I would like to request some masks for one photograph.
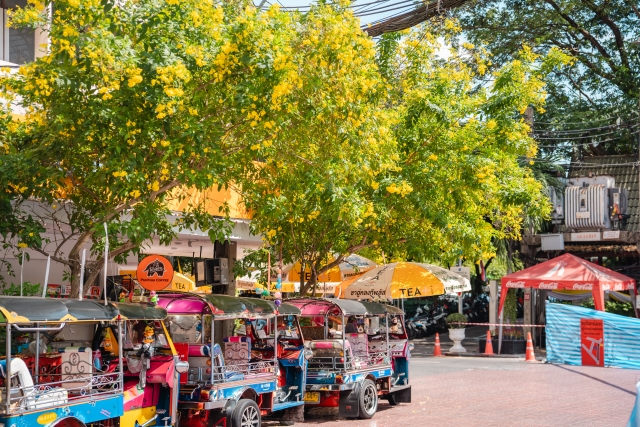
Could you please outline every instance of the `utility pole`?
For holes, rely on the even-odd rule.
[[[523,324],[532,324],[533,313],[532,308],[532,303],[533,297],[535,291],[530,288],[525,288],[524,290],[523,309],[524,313],[523,317]],[[532,106],[530,106],[525,110],[524,117],[525,121],[529,124],[530,128],[529,136],[533,137],[534,131],[534,111]],[[527,333],[532,331],[530,327],[524,327],[524,336],[526,337]],[[530,221],[530,233],[533,234],[534,232],[533,228]]]

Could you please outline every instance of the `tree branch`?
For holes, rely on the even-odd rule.
[[[56,261],[57,262],[68,266],[72,266],[72,263],[56,256],[55,255],[51,255],[39,248],[35,247],[28,248],[36,251],[46,256],[50,256],[52,260]]]
[[[590,1],[586,0],[583,0],[583,3],[597,15],[600,19],[606,25],[610,28],[614,35],[615,40],[622,63],[626,69],[631,69],[628,61],[628,57],[626,51],[624,39],[619,28],[611,19],[607,14],[603,12],[603,8],[597,6]]]
[[[562,10],[558,4],[553,0],[543,0],[548,4],[555,9],[558,14],[572,27],[580,33],[585,39],[589,41],[592,46],[601,53],[601,54],[606,60],[610,68],[614,71],[618,71],[618,67],[616,65],[612,60],[611,55],[607,51],[592,34],[591,34],[572,18],[564,12]]]
[[[634,1],[626,1],[626,2],[633,10],[638,18],[640,19],[640,12],[636,6],[635,7]]]

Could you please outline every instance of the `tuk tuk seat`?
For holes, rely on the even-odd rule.
[[[189,366],[188,377],[189,382],[211,381],[211,374],[212,370],[210,365],[211,361],[211,346],[208,344],[189,344],[188,357]],[[213,382],[230,381],[244,380],[245,376],[242,372],[226,370],[224,358],[219,357],[222,353],[220,346],[214,343],[214,363],[213,372],[214,370]]]
[[[31,375],[24,361],[18,358],[11,359],[11,369],[12,375],[16,375],[21,389],[23,398],[16,400],[16,404],[11,406],[21,410],[32,410],[43,409],[55,406],[62,406],[68,404],[68,394],[66,390],[62,388],[54,388],[47,391],[35,386]],[[6,379],[6,359],[0,362],[0,374],[5,380],[5,384],[11,384],[11,381]],[[2,395],[1,400],[6,396]]]
[[[369,354],[368,341],[368,336],[363,333],[350,333],[345,335],[345,339],[349,342],[353,352],[355,356],[362,357],[367,359]]]
[[[315,359],[319,361],[329,358],[333,358],[336,369],[359,369],[367,366],[367,362],[354,354],[350,343],[348,340],[344,341],[344,348],[342,340],[325,340],[321,341],[309,341],[309,348],[313,351],[313,355],[309,363],[311,367]],[[326,366],[326,362],[320,362],[321,365]]]
[[[224,354],[225,366],[235,365],[248,367],[251,356],[251,339],[248,337],[227,337],[223,339],[225,349]]]
[[[62,381],[61,386],[68,390],[75,389],[76,392],[81,392],[78,389],[90,386],[93,372],[93,361],[92,359],[93,353],[90,347],[65,347],[58,350],[61,355],[60,371]],[[72,380],[80,380],[78,381],[70,381]]]

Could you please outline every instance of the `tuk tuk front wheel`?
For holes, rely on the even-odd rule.
[[[364,419],[368,419],[372,418],[375,414],[377,410],[378,402],[378,395],[376,386],[374,382],[368,379],[365,379],[362,384],[359,399],[359,418]]]
[[[237,404],[233,412],[231,422],[231,427],[261,427],[261,421],[260,410],[256,402],[250,399],[241,399]]]

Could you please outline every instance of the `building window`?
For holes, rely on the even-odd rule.
[[[32,62],[35,58],[35,30],[26,29],[22,30],[7,27],[8,18],[7,11],[19,7],[27,7],[27,0],[0,0],[0,9],[2,21],[2,30],[0,34],[1,55],[0,60],[18,64],[22,64]]]

